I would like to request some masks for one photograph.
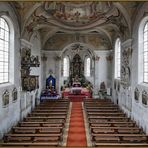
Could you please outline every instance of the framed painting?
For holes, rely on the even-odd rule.
[[[139,97],[140,93],[137,87],[136,89],[135,87],[134,96],[135,101],[139,101]]]
[[[9,104],[9,92],[7,90],[3,93],[2,97],[3,103],[3,107],[7,107]]]
[[[12,92],[12,100],[14,103],[17,99],[17,93],[18,95],[17,90],[15,87]]]
[[[144,105],[148,105],[148,95],[146,91],[144,90],[142,93],[142,102]]]

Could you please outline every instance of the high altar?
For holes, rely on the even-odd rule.
[[[90,82],[86,80],[86,79],[83,74],[84,72],[84,64],[81,59],[81,57],[77,54],[76,54],[73,59],[71,63],[70,64],[70,75],[68,85],[70,87],[65,88],[65,89],[62,94],[63,97],[67,97],[70,98],[71,96],[80,97],[80,96],[84,98],[90,98],[92,95],[92,86]]]

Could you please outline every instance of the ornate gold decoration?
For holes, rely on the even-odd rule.
[[[38,76],[30,75],[30,68],[33,67],[39,67],[40,63],[39,61],[39,57],[37,56],[35,56],[31,55],[31,49],[27,48],[22,48],[21,53],[21,69],[22,85],[22,90],[27,91],[31,91],[37,89],[39,86],[38,87],[39,83]]]

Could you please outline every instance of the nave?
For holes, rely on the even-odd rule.
[[[147,147],[148,123],[148,12],[148,2],[140,1],[131,1],[129,2],[121,1],[61,1],[0,1],[0,143],[4,146],[54,146],[58,147],[87,146],[128,146],[143,146]]]
[[[4,136],[1,146],[61,146],[65,146],[69,147],[76,146],[95,146],[93,147],[101,146],[105,146],[109,147],[114,146],[132,146],[136,147],[140,146],[147,147],[148,145],[148,137],[145,133],[142,128],[139,128],[135,121],[131,120],[118,106],[112,103],[110,99],[84,99],[84,101],[77,101],[71,102],[67,99],[61,99],[57,100],[47,100],[43,102],[39,105],[25,118],[17,124],[17,126],[12,127],[11,131]]]

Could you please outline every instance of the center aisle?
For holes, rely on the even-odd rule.
[[[84,121],[84,119],[82,107],[82,102],[72,102],[72,108],[70,120],[69,130],[68,135],[67,146],[87,146],[86,135]]]

